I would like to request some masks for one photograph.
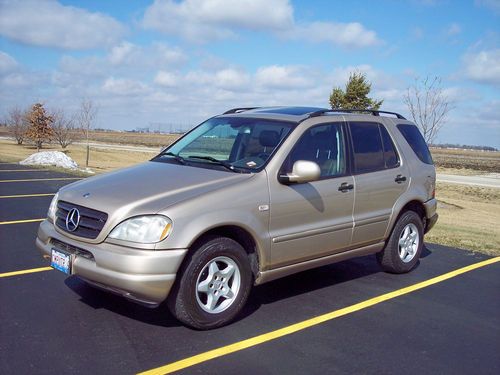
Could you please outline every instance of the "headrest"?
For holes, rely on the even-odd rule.
[[[279,143],[280,139],[279,133],[276,131],[264,130],[260,132],[259,140],[260,144],[265,147],[274,147]]]

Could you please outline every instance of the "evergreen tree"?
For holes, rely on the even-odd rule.
[[[37,148],[37,153],[42,147],[42,143],[50,141],[53,134],[53,131],[51,126],[53,122],[53,117],[47,114],[44,107],[42,103],[37,103],[33,105],[31,110],[28,114],[28,119],[29,127],[27,131],[26,136],[30,139],[36,144]]]
[[[370,92],[371,88],[371,83],[366,78],[366,74],[356,72],[351,74],[344,90],[339,87],[334,88],[330,96],[329,102],[332,109],[371,109],[375,110],[379,109],[384,100],[377,100],[370,98],[367,96]]]

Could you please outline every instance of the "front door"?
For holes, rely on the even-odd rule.
[[[291,172],[293,163],[298,160],[306,160],[315,162],[320,166],[321,172],[320,180],[308,183],[281,184],[275,176],[269,176],[270,194],[270,203],[271,264],[273,268],[328,255],[341,251],[350,245],[353,225],[352,213],[354,200],[353,179],[349,172],[346,157],[344,126],[340,123],[312,126],[301,136],[285,161],[280,174]]]

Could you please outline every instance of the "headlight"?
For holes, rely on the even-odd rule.
[[[57,221],[56,220],[57,203],[58,199],[58,193],[56,193],[53,198],[51,202],[48,210],[47,217],[53,222]]]
[[[154,243],[159,242],[167,238],[171,231],[172,227],[172,222],[168,217],[159,215],[149,215],[147,216],[141,216],[132,218],[125,221],[116,226],[111,232],[108,237],[110,238],[139,243]]]

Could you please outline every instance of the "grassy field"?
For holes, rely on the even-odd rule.
[[[427,236],[427,241],[486,253],[492,255],[500,255],[500,189],[493,189],[438,183],[436,193],[439,204],[438,211],[440,218],[437,224]],[[431,149],[438,173],[469,175],[485,174],[493,172],[500,173],[500,152],[488,152],[455,150]],[[121,150],[108,150],[91,148],[89,167],[95,172],[100,173],[135,164],[149,160],[155,154],[151,153]],[[97,142],[142,145],[157,147],[169,144],[179,136],[173,135],[160,135],[125,133],[109,133],[94,133],[92,141]],[[11,140],[0,139],[0,161],[7,162],[17,162],[37,151],[33,146],[18,146]],[[81,145],[70,145],[65,153],[81,166],[85,166],[85,147]],[[60,146],[52,145],[43,150],[61,150]]]

